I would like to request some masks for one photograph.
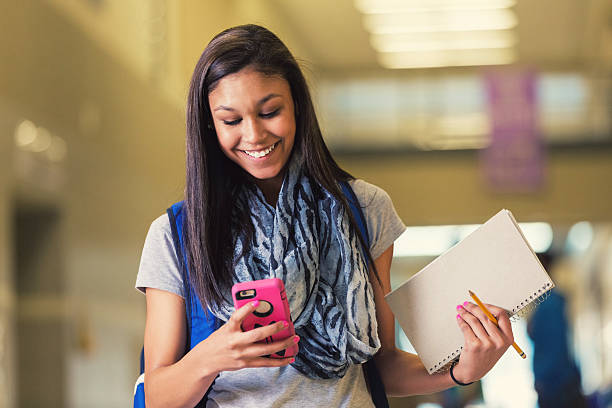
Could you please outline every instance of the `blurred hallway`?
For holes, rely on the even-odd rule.
[[[456,51],[463,46],[454,34],[401,31],[409,23],[392,20],[385,32],[381,10],[397,1],[206,0],[133,0],[24,0],[2,3],[0,15],[0,301],[0,407],[116,407],[130,404],[143,340],[145,303],[133,286],[144,239],[151,221],[184,195],[184,105],[191,72],[203,48],[216,32],[235,24],[260,23],[277,33],[302,63],[310,84],[325,138],[340,164],[355,176],[386,189],[405,225],[417,227],[451,226],[481,223],[502,208],[510,208],[520,222],[547,222],[552,232],[550,247],[565,255],[553,279],[567,298],[570,337],[586,394],[609,391],[612,386],[612,73],[612,0],[501,1],[510,23],[492,49],[468,36],[468,49],[476,47],[486,59],[469,60]],[[503,160],[486,161],[500,139],[492,89],[513,81],[533,96],[503,105],[504,118],[522,125],[518,153]],[[392,399],[393,407],[460,406],[514,408],[512,402],[491,402],[486,380],[474,387],[431,396]],[[391,283],[398,285],[434,258],[436,254],[396,250]],[[434,20],[434,11],[401,10],[413,24]],[[533,383],[521,380],[507,387],[533,401]],[[498,367],[489,374],[491,382],[517,378]],[[437,237],[434,243],[442,252],[453,240]],[[508,50],[503,60],[488,59],[501,48]],[[387,41],[405,38],[405,45]]]

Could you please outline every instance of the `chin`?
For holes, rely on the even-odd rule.
[[[250,171],[248,173],[253,177],[258,180],[264,181],[267,180],[273,179],[279,176],[280,172],[281,172],[280,169],[272,169],[268,170]]]

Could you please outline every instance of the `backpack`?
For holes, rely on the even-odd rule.
[[[182,236],[183,200],[172,205],[167,211],[170,222],[173,240],[177,255],[183,261],[179,263],[182,277],[185,288],[185,298],[187,322],[187,341],[185,354],[221,326],[221,321],[211,313],[206,313],[189,282],[186,259],[184,253]],[[389,408],[384,386],[374,360],[370,360],[363,364],[366,381],[369,386],[373,403],[376,408]],[[340,182],[341,187],[348,201],[352,213],[358,225],[361,234],[368,247],[370,242],[365,218],[354,192],[347,182]],[[140,375],[136,382],[134,390],[134,408],[145,408],[144,381],[144,347],[140,356]],[[196,407],[205,407],[213,382],[208,390]]]

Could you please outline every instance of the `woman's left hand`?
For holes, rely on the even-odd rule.
[[[467,383],[478,380],[484,376],[496,363],[514,341],[511,324],[507,314],[503,309],[490,305],[486,305],[487,309],[495,316],[498,322],[498,326],[491,322],[485,314],[475,303],[466,302],[458,307],[457,322],[463,334],[465,342],[459,361],[453,369],[453,374],[457,380],[463,383]]]

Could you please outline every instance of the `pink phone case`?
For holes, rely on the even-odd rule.
[[[255,300],[259,300],[259,306],[243,320],[242,330],[246,331],[280,321],[287,321],[289,325],[287,328],[265,339],[265,343],[269,343],[283,340],[295,335],[294,327],[292,322],[288,303],[284,285],[281,279],[276,278],[237,283],[232,288],[232,296],[235,308],[238,309],[247,303]],[[295,345],[268,356],[275,358],[280,358],[294,356],[297,352],[297,345]]]

